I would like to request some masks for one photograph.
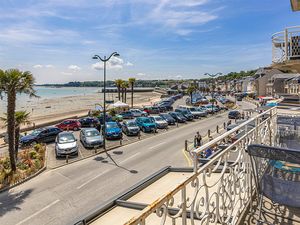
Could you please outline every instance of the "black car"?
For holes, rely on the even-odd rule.
[[[187,121],[192,121],[194,118],[193,113],[192,115],[190,111],[186,109],[179,108],[174,110],[176,111],[174,112],[177,112],[181,114],[185,117]]]
[[[167,121],[168,125],[175,125],[176,121],[170,114],[166,113],[160,113],[162,114],[158,114],[166,121]]]
[[[79,120],[80,124],[81,122],[81,127],[97,127],[95,128],[99,127],[100,123],[99,119],[94,117],[85,117],[80,119]]]
[[[177,122],[181,123],[185,123],[186,122],[186,118],[181,114],[177,112],[169,112],[169,116],[170,114]]]
[[[228,114],[228,119],[240,119],[241,117],[241,113],[239,111],[235,110],[234,111],[230,111]]]
[[[39,143],[43,143],[54,142],[56,138],[56,137],[62,130],[56,127],[45,127],[47,128],[42,128],[34,130],[31,134],[24,136],[20,139],[20,142],[21,146],[29,145],[33,145]]]

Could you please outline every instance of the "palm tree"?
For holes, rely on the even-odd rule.
[[[128,82],[129,82],[131,89],[131,108],[133,108],[133,99],[134,89],[134,85],[136,81],[136,79],[134,78],[129,78]]]
[[[116,82],[115,83],[118,91],[118,96],[119,102],[121,100],[120,91],[121,93],[121,88],[123,81],[122,79],[118,79],[114,81]]]
[[[193,91],[194,93],[197,89],[194,85],[190,85],[187,90],[187,92],[190,96],[191,102],[192,104]]]
[[[128,83],[125,81],[123,81],[121,85],[122,95],[122,102],[126,102],[126,99],[127,95],[126,97],[127,87],[129,87]]]
[[[18,156],[19,145],[20,133],[20,129],[21,125],[28,125],[32,122],[29,121],[29,117],[30,113],[25,111],[16,111],[15,114],[15,157],[17,160]],[[5,118],[1,117],[0,118],[7,126],[7,113]]]
[[[27,71],[23,72],[17,69],[10,69],[5,71],[0,70],[0,96],[3,97],[2,94],[6,94],[7,102],[7,126],[9,154],[11,167],[12,171],[16,170],[15,146],[15,130],[16,126],[15,117],[16,101],[16,97],[17,93],[23,93],[27,94],[31,97],[36,96],[33,87],[35,80],[31,72]]]

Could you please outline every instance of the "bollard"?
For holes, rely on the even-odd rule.
[[[97,146],[94,146],[95,155],[97,152]]]
[[[223,125],[224,129],[226,129],[226,122],[224,122]]]
[[[188,151],[188,142],[189,141],[185,140],[185,151]]]
[[[177,127],[179,127],[179,124],[177,120]]]
[[[120,142],[121,147],[122,145],[123,137],[122,139],[121,137]]]
[[[68,161],[69,155],[66,155],[66,162],[68,165]]]
[[[210,128],[207,133],[207,136],[210,137],[211,131],[210,133]]]
[[[235,118],[235,124],[237,122],[237,118]]]
[[[217,124],[216,128],[216,132],[219,133],[219,126]]]
[[[141,138],[141,134],[142,133],[138,132],[138,137],[139,141]]]
[[[69,132],[69,126],[67,126],[67,132]]]

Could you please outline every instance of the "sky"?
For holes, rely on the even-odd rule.
[[[112,80],[120,78],[125,79],[132,77],[139,79],[195,79],[204,77],[204,73],[226,73],[236,71],[254,69],[271,64],[271,37],[273,33],[281,31],[286,27],[300,25],[300,12],[292,12],[289,0],[142,0],[0,0],[0,69],[16,68],[31,71],[35,77],[38,84],[47,83],[62,83],[72,81],[103,80],[103,64],[92,59],[94,54],[109,56],[112,52],[117,51],[121,56],[117,58],[113,57],[107,64],[107,79]]]

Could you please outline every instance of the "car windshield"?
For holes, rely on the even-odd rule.
[[[93,137],[101,135],[100,134],[98,130],[88,130],[90,131],[86,131],[86,136],[89,137]]]
[[[152,123],[152,120],[150,118],[146,118],[141,121],[144,123]]]
[[[135,122],[134,121],[131,121],[127,122],[127,125],[128,127],[132,127],[137,126]]]
[[[164,120],[160,117],[154,117],[155,121],[162,121]]]
[[[196,111],[196,109],[194,108],[190,108],[190,111]]]
[[[74,138],[73,134],[69,133],[64,133],[66,134],[59,135],[59,140],[57,141],[61,144],[66,143],[70,143],[75,141],[75,136]]]
[[[114,128],[118,128],[118,125],[115,123],[111,123],[106,125],[108,129]]]
[[[33,136],[38,136],[41,132],[41,130],[35,130],[30,134]]]

